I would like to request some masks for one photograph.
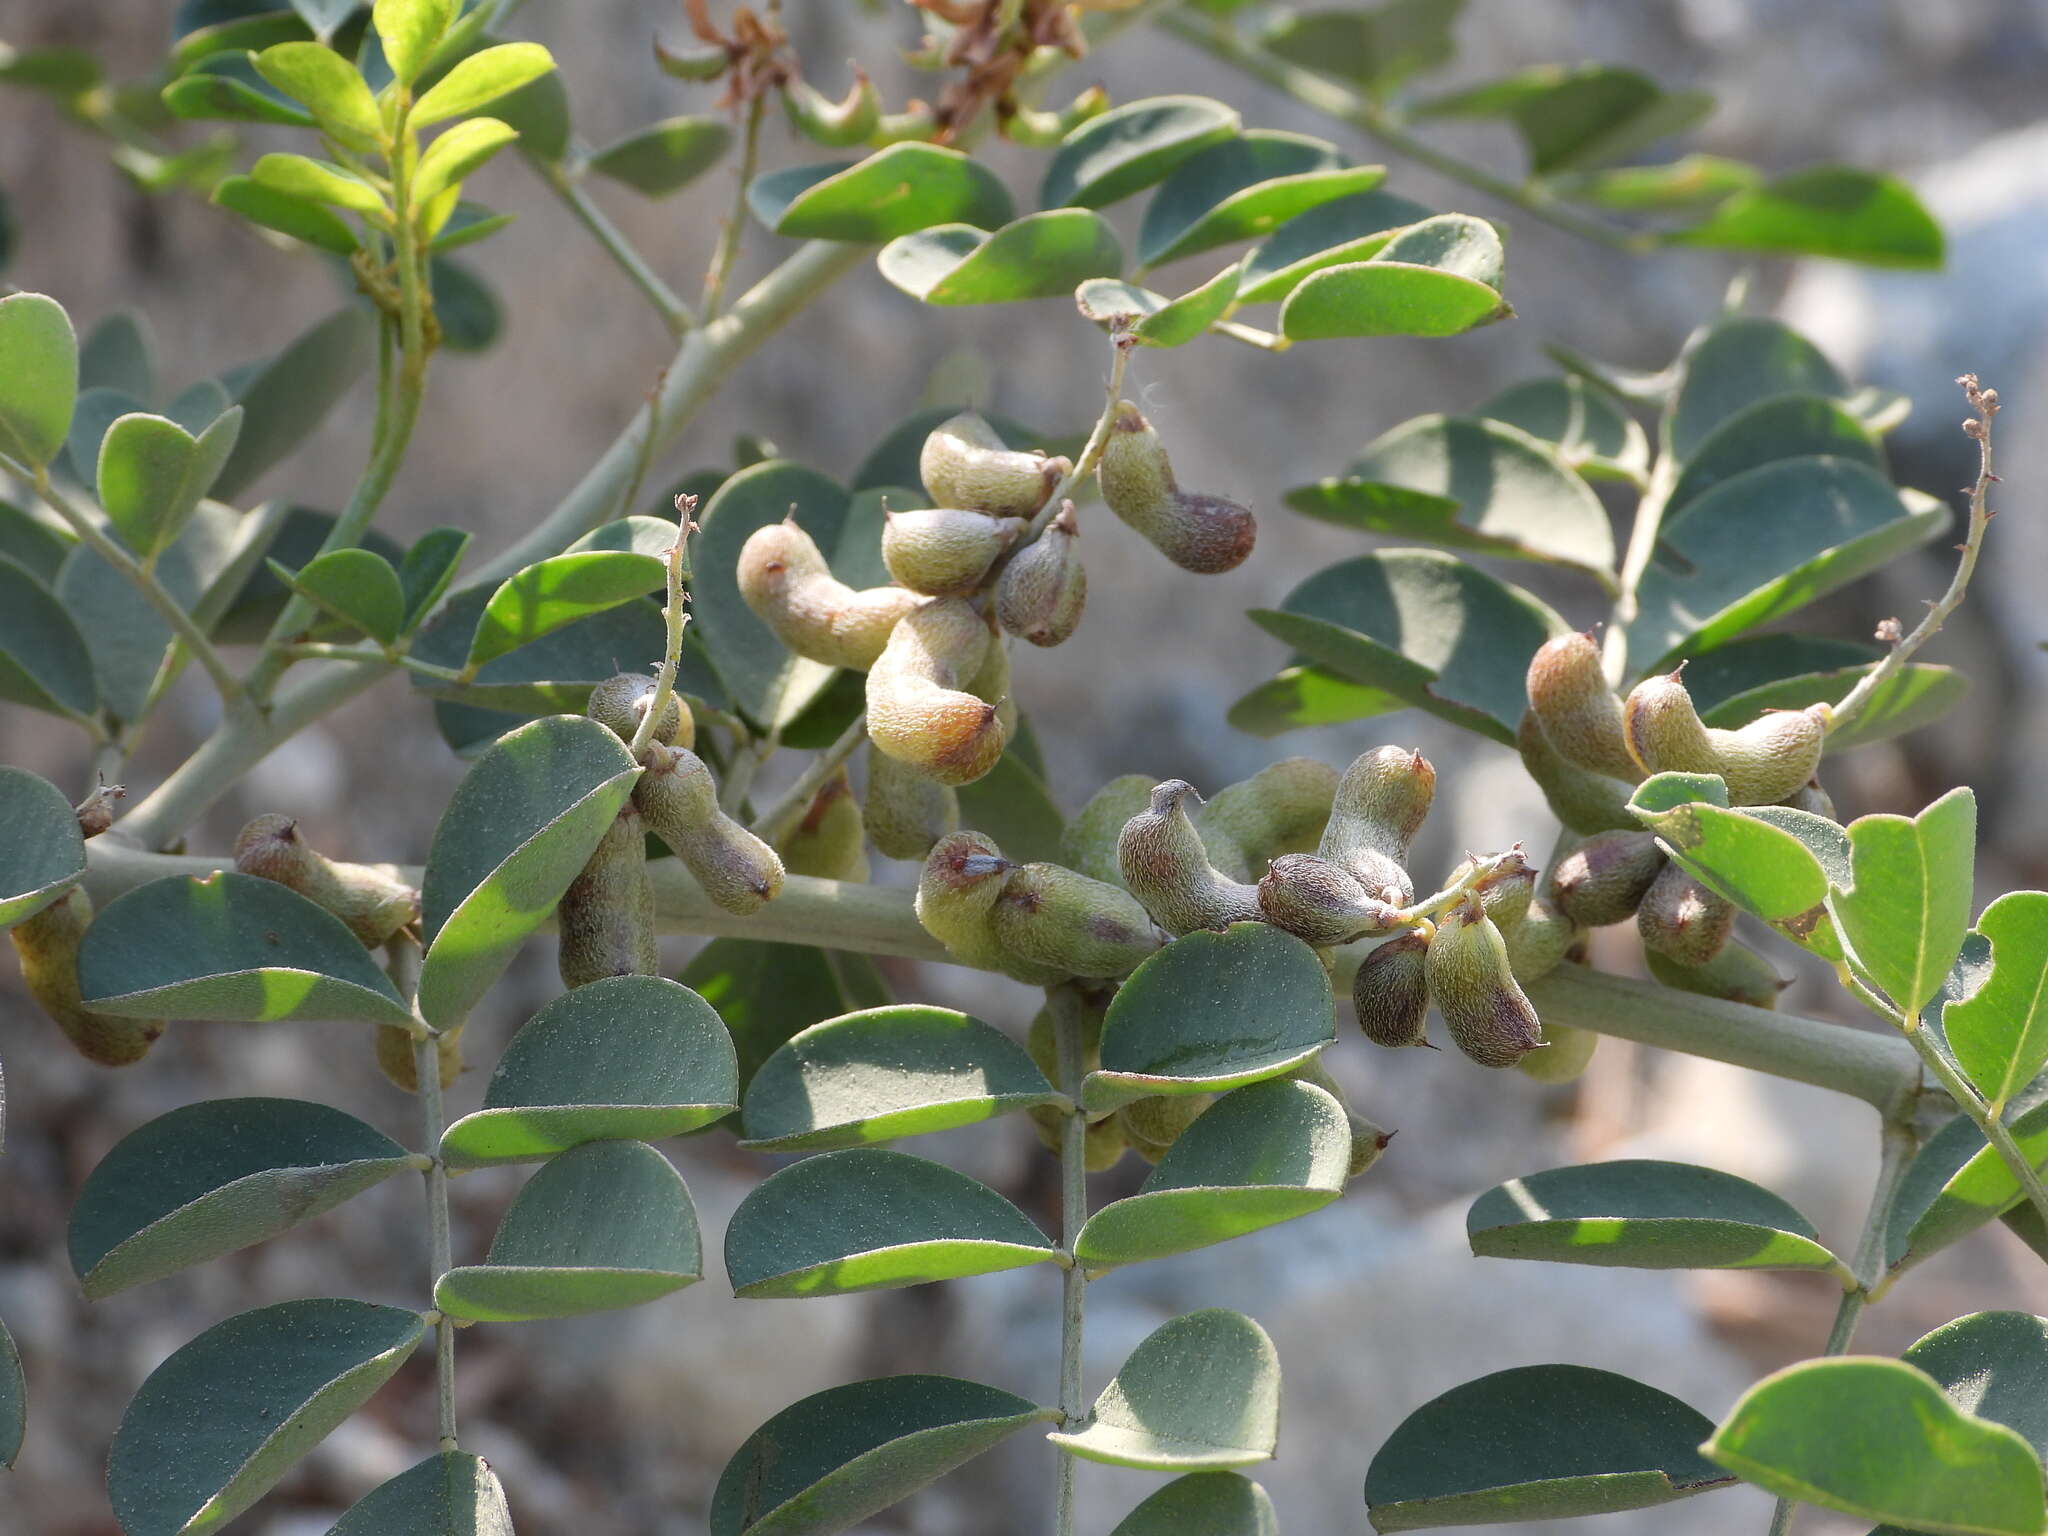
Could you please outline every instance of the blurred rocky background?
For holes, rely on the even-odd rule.
[[[2048,882],[2042,681],[2048,494],[2048,126],[2035,126],[2048,59],[2048,9],[2027,0],[1469,0],[1451,84],[1549,60],[1610,59],[1719,96],[1720,109],[1688,145],[1780,168],[1837,158],[1908,175],[1947,226],[1953,256],[1941,276],[1875,276],[1823,264],[1761,267],[1750,302],[1802,325],[1854,377],[1911,391],[1917,411],[1891,441],[1900,477],[1953,500],[1970,466],[1953,375],[1972,368],[2003,391],[2001,516],[1979,593],[1932,653],[1975,673],[1975,697],[1938,731],[1831,763],[1827,779],[1843,814],[1912,808],[1966,780],[1983,800],[1982,892]],[[1473,1260],[1462,1237],[1468,1196],[1499,1179],[1589,1155],[1693,1158],[1770,1184],[1849,1245],[1875,1165],[1875,1121],[1848,1099],[1609,1042],[1579,1085],[1551,1091],[1447,1058],[1395,1059],[1347,1036],[1330,1061],[1361,1107],[1402,1134],[1376,1170],[1325,1214],[1205,1253],[1118,1273],[1090,1290],[1090,1390],[1159,1319],[1200,1304],[1243,1308],[1274,1333],[1287,1373],[1281,1459],[1261,1473],[1290,1532],[1364,1531],[1359,1485],[1370,1454],[1406,1412],[1458,1381],[1511,1365],[1561,1359],[1629,1371],[1717,1416],[1755,1375],[1819,1348],[1834,1302],[1821,1277],[1645,1274]],[[1322,343],[1281,359],[1220,341],[1136,359],[1132,380],[1190,482],[1268,509],[1255,557],[1223,579],[1183,576],[1105,517],[1084,538],[1096,600],[1069,646],[1017,657],[1018,686],[1069,809],[1109,776],[1134,770],[1218,787],[1289,751],[1341,761],[1387,739],[1424,748],[1446,785],[1417,867],[1447,867],[1466,847],[1547,846],[1552,826],[1508,754],[1414,713],[1262,744],[1228,728],[1225,707],[1283,658],[1243,617],[1358,542],[1277,509],[1283,488],[1339,469],[1361,444],[1413,413],[1462,409],[1542,367],[1546,340],[1631,367],[1660,367],[1738,271],[1711,253],[1634,258],[1593,247],[1395,160],[1390,186],[1434,205],[1507,218],[1515,322],[1455,340]],[[1049,1397],[1056,1373],[1057,1275],[1049,1267],[910,1292],[793,1304],[732,1301],[714,1259],[726,1216],[762,1168],[720,1134],[676,1145],[714,1256],[705,1284],[656,1305],[590,1322],[470,1329],[460,1343],[464,1438],[499,1466],[528,1536],[677,1536],[702,1530],[708,1489],[730,1452],[773,1410],[818,1388],[878,1372],[943,1369]],[[297,1295],[344,1294],[417,1304],[423,1277],[417,1190],[397,1181],[286,1239],[87,1307],[62,1256],[65,1210],[86,1173],[119,1136],[176,1105],[232,1093],[323,1097],[405,1137],[415,1118],[352,1030],[178,1028],[141,1069],[115,1074],[82,1065],[22,1000],[11,972],[0,980],[0,1040],[13,1110],[0,1178],[0,1310],[22,1343],[35,1394],[23,1463],[0,1487],[0,1533],[108,1536],[103,1453],[128,1393],[175,1346],[235,1310]],[[573,484],[651,386],[670,346],[633,291],[511,156],[476,186],[519,225],[472,256],[504,300],[505,337],[483,357],[439,362],[414,451],[388,508],[398,536],[453,522],[500,548]],[[0,174],[20,227],[9,282],[57,295],[84,327],[122,304],[146,314],[175,386],[279,347],[341,297],[324,266],[277,252],[194,199],[146,199],[45,102],[0,94]],[[923,310],[864,267],[744,366],[649,480],[729,461],[735,431],[764,434],[790,456],[841,475],[940,378],[1051,434],[1080,430],[1097,410],[1105,356],[1098,333],[1058,304],[984,312]],[[336,856],[419,860],[459,768],[402,684],[391,681],[279,752],[192,835],[195,849],[222,849],[247,814],[287,810]],[[709,93],[659,76],[647,41],[682,24],[672,0],[535,0],[516,23],[560,58],[583,139],[599,144],[654,118],[710,108]],[[237,1526],[258,1536],[312,1536],[431,1439],[431,1370],[424,1355]],[[1864,1320],[1862,1346],[1894,1352],[1936,1323],[1980,1306],[2048,1310],[2048,1274],[1996,1226],[1929,1264]],[[1025,1437],[865,1527],[928,1536],[1006,1536],[1046,1529],[1048,1451]],[[1160,35],[1134,34],[1066,76],[1060,90],[1100,79],[1118,100],[1164,91],[1213,92],[1242,106],[1247,123],[1330,136],[1365,160],[1374,146]],[[148,72],[165,41],[170,0],[7,0],[0,29],[15,46],[86,45],[119,76]],[[835,91],[858,55],[900,100],[916,21],[906,6],[808,2],[784,7],[814,79]],[[727,169],[670,203],[597,195],[679,291],[695,291],[732,189]],[[372,403],[364,389],[261,491],[336,506],[360,467]],[[1051,1166],[1018,1120],[927,1147],[1056,1219]],[[1856,637],[1941,590],[1951,557],[1940,545],[1817,609],[1813,626]],[[1582,1527],[1621,1536],[1761,1530],[1769,1501],[1738,1491]],[[1033,1004],[1008,983],[888,962],[898,996],[954,1003],[1020,1029]],[[534,944],[469,1030],[481,1062],[555,986],[551,953]],[[83,790],[89,765],[47,719],[0,708],[0,755]],[[128,775],[146,790],[209,725],[210,697],[188,680]],[[483,1246],[519,1175],[492,1171],[455,1185],[458,1252]],[[1084,1530],[1105,1532],[1157,1479],[1083,1465]],[[1505,169],[1515,151],[1490,129],[1451,127],[1444,142]],[[1834,1014],[1832,989],[1804,976],[1786,1006]],[[769,164],[818,158],[769,118]],[[779,243],[751,228],[741,276],[766,270]],[[1516,572],[1575,617],[1585,592]],[[1097,1179],[1097,1200],[1136,1185],[1135,1161]],[[452,1091],[457,1114],[482,1094],[475,1070]],[[1808,1510],[1804,1532],[1853,1530]],[[1032,156],[999,156],[1029,187]],[[670,975],[696,946],[670,939]]]

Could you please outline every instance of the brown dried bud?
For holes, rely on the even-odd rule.
[[[1130,402],[1121,402],[1098,467],[1098,482],[1106,504],[1117,517],[1138,532],[1176,564],[1198,574],[1217,574],[1234,568],[1250,555],[1256,536],[1256,521],[1250,509],[1224,498],[1180,491],[1163,444],[1143,414]]]
[[[1427,1045],[1426,1021],[1430,998],[1426,962],[1431,940],[1419,931],[1410,931],[1381,944],[1365,956],[1353,981],[1353,999],[1359,1024],[1367,1039],[1382,1047],[1397,1048]]]
[[[89,840],[106,831],[113,824],[115,803],[127,796],[123,785],[107,785],[102,783],[74,808],[82,839]]]
[[[682,862],[707,895],[718,906],[737,915],[749,915],[781,892],[785,869],[774,849],[719,809],[716,783],[707,765],[691,751],[651,742],[643,755],[644,770],[633,791],[633,801],[648,827]]]
[[[1546,891],[1548,901],[1572,921],[1586,928],[1596,928],[1624,921],[1632,915],[1668,861],[1653,835],[1646,831],[1624,832],[1597,833],[1572,848],[1551,871]]]
[[[1157,922],[1175,937],[1203,928],[1223,928],[1235,922],[1263,919],[1256,887],[1229,880],[1214,868],[1185,806],[1188,800],[1200,801],[1192,785],[1174,779],[1152,787],[1147,809],[1128,820],[1119,838],[1118,858],[1125,885]]]
[[[1078,551],[1078,526],[1072,502],[1068,501],[1039,537],[1007,562],[996,585],[996,613],[1005,630],[1040,647],[1057,646],[1069,638],[1079,624],[1086,602],[1087,576]]]

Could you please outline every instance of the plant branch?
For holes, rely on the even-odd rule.
[[[1979,1129],[2014,1176],[2026,1198],[2044,1222],[2048,1224],[2048,1187],[2024,1150],[2018,1144],[1998,1112],[1982,1098],[1974,1086],[1950,1062],[1940,1046],[1923,1026],[1907,1029],[1906,1036],[1929,1071]]]
[[[743,132],[741,156],[737,168],[737,188],[731,213],[721,222],[720,234],[707,274],[700,305],[706,320],[716,317],[729,279],[740,252],[746,218],[746,195],[757,165],[760,130],[767,97],[765,92],[755,95],[748,106]]]
[[[1067,984],[1048,989],[1047,1002],[1053,1026],[1059,1089],[1070,1101],[1061,1118],[1060,1172],[1061,1188],[1061,1246],[1071,1260],[1078,1235],[1087,1218],[1086,1167],[1086,1116],[1081,1106],[1084,1059],[1082,999],[1075,985]],[[1083,1332],[1087,1277],[1083,1266],[1077,1260],[1066,1265],[1062,1277],[1062,1315],[1058,1405],[1062,1429],[1072,1432],[1084,1415]],[[1057,1451],[1059,1461],[1056,1506],[1056,1536],[1073,1536],[1076,1459],[1063,1448]]]
[[[678,530],[667,553],[665,605],[666,639],[664,656],[647,712],[638,724],[629,747],[636,760],[650,741],[672,698],[688,616],[685,607],[684,581],[687,574],[687,539],[696,525],[689,518],[695,506],[694,497],[677,497]]]
[[[426,677],[449,682],[459,681],[463,675],[457,670],[422,661],[402,652],[387,652],[371,646],[353,646],[320,642],[298,642],[283,647],[285,654],[292,659],[345,661],[381,666],[397,666]]]
[[[681,338],[696,322],[688,305],[656,274],[629,240],[589,197],[561,164],[529,159],[538,175],[654,308],[673,338]]]
[[[424,1155],[430,1160],[424,1171],[429,1223],[430,1288],[453,1266],[447,1171],[440,1147],[445,1120],[440,1076],[439,1037],[418,1010],[417,998],[421,948],[409,934],[401,933],[388,947],[392,979],[413,1010],[417,1030],[413,1041],[416,1092],[421,1109]],[[438,1451],[447,1452],[459,1450],[454,1395],[454,1321],[435,1310],[435,1318]]]
[[[757,818],[751,830],[765,842],[778,843],[805,813],[819,791],[866,739],[866,714],[863,710],[834,742],[818,754],[788,791],[767,811]]]
[[[1058,514],[1064,501],[1071,498],[1079,486],[1095,469],[1106,446],[1117,416],[1130,354],[1137,343],[1128,334],[1112,334],[1112,363],[1106,387],[1106,403],[1103,411],[1071,467],[1050,493],[1021,536],[1014,542],[1004,563],[1035,541]],[[992,586],[996,572],[992,573],[988,583]]]
[[[1637,505],[1619,576],[1619,587],[1611,612],[1611,620],[1602,639],[1603,664],[1609,683],[1618,687],[1627,669],[1627,630],[1639,612],[1639,588],[1659,539],[1664,508],[1677,479],[1677,467],[1672,455],[1660,455]]]
[[[1992,422],[2000,407],[1996,390],[1981,387],[1975,374],[1966,374],[1957,379],[1974,414],[1962,428],[1979,446],[1979,471],[1969,494],[1967,529],[1956,571],[1945,594],[1930,606],[1922,620],[1833,709],[1828,726],[1830,734],[1852,723],[1920,648],[1938,632],[1963,601],[1977,565],[1993,513],[1988,504],[1989,488],[2000,479],[1992,469]],[[1895,632],[1896,621],[1886,621]]]

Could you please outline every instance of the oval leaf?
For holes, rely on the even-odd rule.
[[[1791,458],[1829,456],[1863,463],[1882,475],[1885,468],[1882,452],[1868,426],[1834,400],[1818,395],[1797,394],[1770,396],[1720,422],[1701,442],[1682,470],[1665,503],[1666,518],[1719,483],[1768,463]]]
[[[87,716],[99,705],[98,683],[89,642],[72,618],[69,607],[49,588],[12,560],[0,558],[0,697],[60,715]],[[75,550],[66,562],[82,558]]]
[[[1064,295],[1087,279],[1115,276],[1122,269],[1122,252],[1114,231],[1098,214],[1086,209],[1057,209],[1028,215],[986,234],[966,224],[947,223],[897,238],[877,254],[877,268],[893,285],[931,305],[948,306],[1005,303]]]
[[[1986,907],[1973,931],[1991,947],[1991,975],[1970,997],[1952,1003],[1943,1011],[1942,1027],[1957,1063],[1993,1106],[2002,1107],[2048,1064],[2048,892],[2022,891],[2003,895]]]
[[[1101,208],[1162,181],[1175,166],[1198,151],[1236,136],[1240,126],[1239,113],[1219,101],[1196,96],[1159,96],[1127,103],[1087,120],[1066,136],[1047,168],[1040,195],[1043,207],[1075,206]]]
[[[1440,337],[1458,334],[1507,314],[1496,289],[1452,271],[1376,259],[1327,267],[1310,275],[1289,293],[1281,311],[1280,328],[1283,336],[1299,341],[1393,335]]]
[[[319,556],[291,577],[291,584],[330,614],[355,627],[382,645],[394,644],[406,619],[406,603],[398,572],[380,555],[361,546],[334,550]]]
[[[1725,807],[1726,790],[1717,778],[1668,773],[1654,775],[1636,790],[1630,804],[1639,822],[1659,835],[1670,852],[1698,879],[1743,909],[1772,922],[1789,921],[1818,909],[1827,896],[1827,874],[1810,849],[1791,833],[1759,817]]]
[[[757,218],[773,232],[790,237],[880,243],[938,224],[958,223],[990,230],[1010,220],[1015,209],[1006,187],[992,171],[960,151],[924,143],[906,142],[885,147],[862,161],[790,168],[757,176],[747,189],[747,202]]]
[[[314,326],[230,392],[245,412],[234,450],[213,484],[213,494],[219,499],[235,503],[256,480],[292,452],[318,427],[349,387],[367,371],[375,356],[376,321],[364,308],[349,307]]]
[[[1329,142],[1302,135],[1271,130],[1253,130],[1202,148],[1174,167],[1147,208],[1139,234],[1139,259],[1147,268],[1236,241],[1260,238],[1302,213],[1336,198],[1369,191],[1385,178],[1384,166],[1351,166]]]
[[[649,198],[662,198],[681,190],[717,162],[731,142],[731,129],[716,118],[683,116],[657,122],[595,151],[584,164],[589,170],[630,187]]]
[[[1084,316],[1106,327],[1120,321],[1141,344],[1158,347],[1177,347],[1202,335],[1228,311],[1237,292],[1241,267],[1234,262],[1202,285],[1173,299],[1113,278],[1093,279],[1078,286],[1074,298]]]
[[[1913,818],[1893,815],[1866,815],[1848,825],[1852,881],[1833,885],[1828,904],[1856,963],[1910,1019],[1934,999],[1955,960],[1969,926],[1977,817],[1973,792],[1963,786],[1938,799]]]
[[[1875,266],[1938,269],[1944,260],[1944,239],[1939,225],[1907,185],[1895,178],[1847,166],[1818,166],[1795,172],[1735,194],[1720,205],[1706,221],[1669,237],[1678,243],[1769,253],[1831,257]]]
[[[327,1536],[515,1536],[502,1487],[489,1465],[471,1452],[447,1451],[428,1458],[375,1489],[356,1504],[331,1528]]]
[[[1289,220],[1246,258],[1238,302],[1244,304],[1283,300],[1310,274],[1328,267],[1367,261],[1402,229],[1432,216],[1432,209],[1379,189],[1332,200]]]
[[[553,71],[555,64],[548,50],[537,42],[514,42],[484,48],[460,60],[414,103],[408,122],[416,129],[452,117],[465,116]]]
[[[1911,1164],[1893,1206],[1887,1232],[1887,1264],[1892,1273],[1900,1273],[2009,1211],[2024,1200],[2024,1193],[2009,1165],[1966,1117],[1958,1116],[1927,1142]],[[2011,1121],[2009,1128],[2022,1153],[2040,1171],[2048,1161],[2048,1103],[2032,1106]]]
[[[1796,394],[1839,398],[1848,389],[1841,375],[1815,346],[1781,322],[1767,317],[1736,315],[1717,321],[1687,357],[1681,384],[1664,427],[1665,448],[1681,462],[1693,457],[1717,426],[1772,396]]]
[[[0,299],[0,450],[31,467],[49,466],[66,442],[78,389],[78,346],[69,317],[57,302],[39,293],[14,293]]]
[[[1141,1502],[1116,1526],[1109,1536],[1280,1536],[1277,1515],[1263,1487],[1237,1472],[1195,1472],[1175,1479]]]
[[[490,597],[475,629],[466,665],[473,669],[583,618],[662,589],[666,578],[663,562],[645,553],[613,550],[565,553],[528,566],[503,582]]]
[[[86,869],[84,842],[73,806],[54,785],[25,769],[0,765],[0,824],[8,829],[0,843],[0,928],[10,927],[42,911],[79,881]]]
[[[347,222],[317,203],[260,183],[247,176],[229,176],[216,183],[210,194],[211,200],[259,226],[281,233],[318,249],[345,256],[353,254],[359,247],[358,237]]]
[[[715,939],[694,956],[681,978],[717,1010],[730,1036],[739,1059],[739,1080],[743,1093],[762,1064],[787,1040],[811,1024],[858,1009],[887,1005],[891,992],[868,956],[761,940]]]
[[[1073,1455],[1114,1465],[1166,1471],[1232,1468],[1271,1459],[1277,1443],[1280,1385],[1280,1363],[1270,1339],[1253,1319],[1226,1309],[1205,1309],[1174,1318],[1141,1341],[1097,1400],[1088,1416],[1070,1430],[1050,1432],[1048,1438]]]
[[[1508,387],[1478,407],[1473,414],[1514,426],[1550,445],[1566,465],[1588,478],[1611,478],[1642,485],[1650,467],[1647,434],[1615,397],[1582,376],[1568,375],[1556,378],[1533,379]]]

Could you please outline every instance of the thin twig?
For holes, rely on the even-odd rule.
[[[1053,1025],[1058,1086],[1070,1102],[1061,1118],[1061,1247],[1071,1260],[1078,1235],[1087,1218],[1086,1165],[1086,1117],[1082,1106],[1084,1001],[1074,983],[1048,989],[1047,1002]],[[1073,1433],[1084,1415],[1083,1336],[1087,1275],[1077,1259],[1066,1266],[1062,1278],[1062,1318],[1058,1405],[1062,1429]],[[1075,1458],[1062,1448],[1059,1454],[1056,1512],[1056,1536],[1072,1536],[1075,1526]]]
[[[647,711],[637,726],[629,748],[636,760],[652,739],[654,732],[672,697],[687,621],[685,583],[688,572],[687,540],[697,525],[690,520],[696,506],[695,496],[679,495],[675,501],[679,528],[666,556],[666,595],[664,607],[666,639],[664,656]]]
[[[534,161],[535,169],[545,183],[654,308],[673,337],[679,338],[695,324],[695,317],[687,304],[664,282],[616,225],[593,203],[576,180],[559,163]]]
[[[290,659],[343,661],[381,666],[397,666],[435,680],[453,682],[461,681],[463,676],[460,671],[419,660],[404,652],[384,650],[368,646],[353,646],[322,642],[296,642],[281,648]]]
[[[737,170],[737,187],[732,210],[722,222],[719,239],[707,272],[700,308],[707,322],[718,314],[724,291],[740,252],[747,210],[746,195],[755,174],[761,123],[766,101],[765,92],[755,96],[748,106],[743,132],[742,150]]]
[[[867,714],[863,710],[834,742],[818,755],[786,793],[767,811],[757,818],[751,830],[763,840],[772,844],[777,843],[806,812],[816,795],[866,739]]]
[[[440,1148],[445,1119],[440,1077],[439,1034],[428,1025],[417,1004],[421,948],[409,933],[402,933],[387,946],[392,978],[412,1010],[415,1024],[414,1047],[415,1085],[421,1113],[425,1157],[429,1160],[424,1170],[429,1222],[430,1288],[453,1266],[447,1170]],[[454,1390],[454,1321],[438,1311],[433,1312],[436,1344],[437,1447],[442,1453],[459,1449]]]

